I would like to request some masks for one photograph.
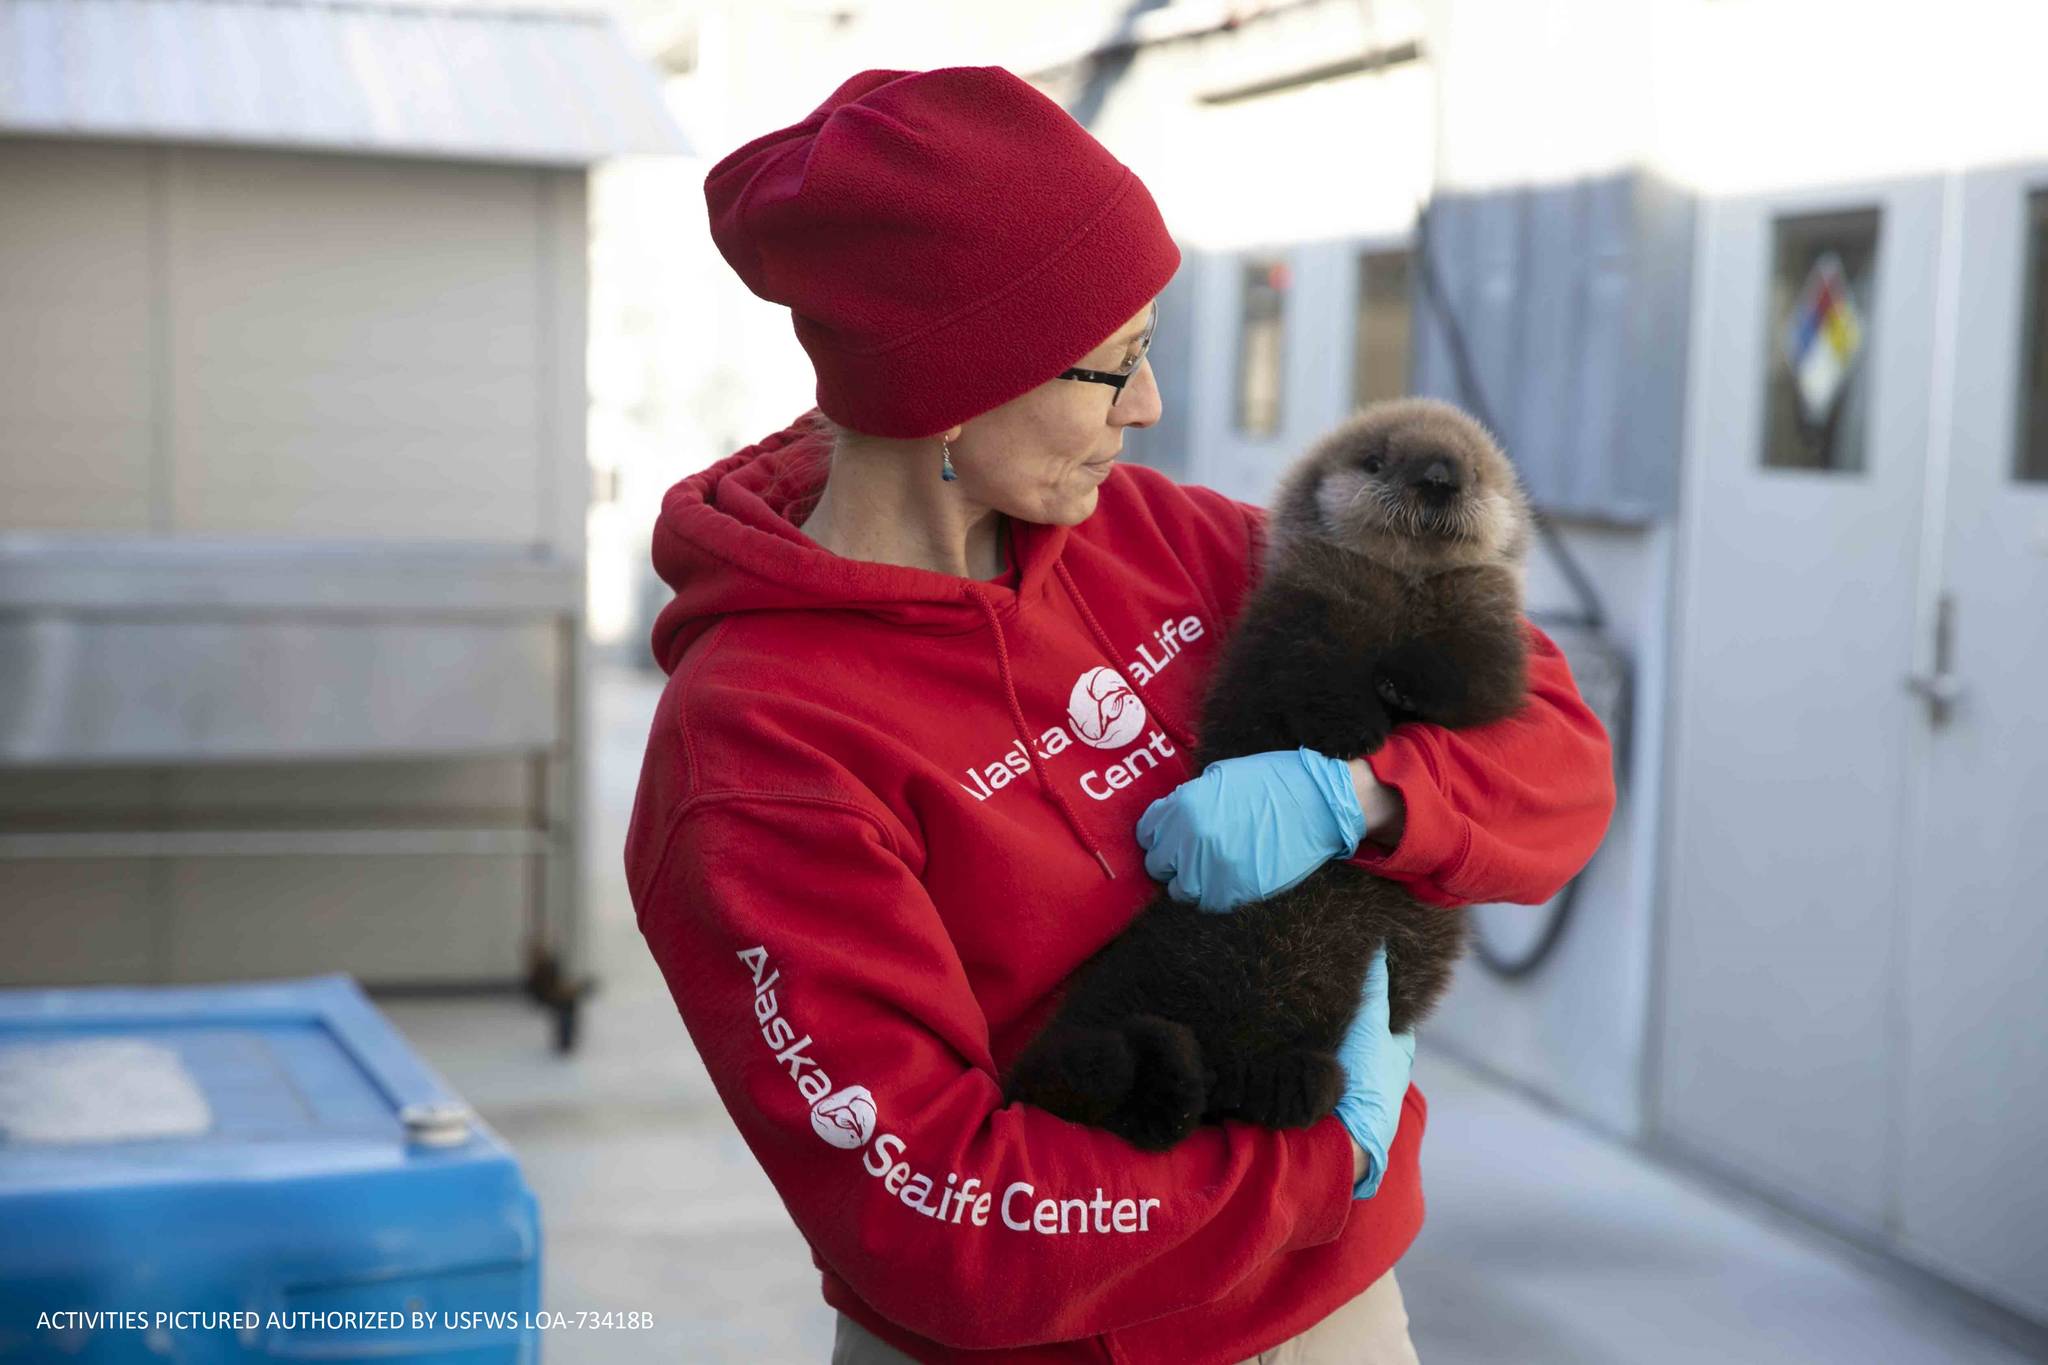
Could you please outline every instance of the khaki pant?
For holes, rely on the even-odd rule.
[[[1420,1365],[1408,1333],[1408,1316],[1393,1270],[1307,1330],[1247,1360],[1239,1365]],[[848,1316],[839,1313],[831,1365],[916,1365],[910,1358],[873,1335]]]

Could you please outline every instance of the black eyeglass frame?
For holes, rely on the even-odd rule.
[[[1067,369],[1056,377],[1062,379],[1070,379],[1107,384],[1116,390],[1111,405],[1112,409],[1120,399],[1125,386],[1144,364],[1158,320],[1158,305],[1154,300],[1146,326],[1138,339],[1139,351],[1128,370],[1120,372],[1108,372],[1076,367]]]

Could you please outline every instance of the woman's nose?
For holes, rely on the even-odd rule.
[[[1148,427],[1159,419],[1163,406],[1153,370],[1148,355],[1126,385],[1118,400],[1110,410],[1114,425]]]

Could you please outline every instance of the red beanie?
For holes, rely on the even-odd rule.
[[[951,67],[922,72],[871,69],[852,76],[803,121],[749,141],[716,163],[704,181],[712,236],[722,254],[755,295],[790,307],[796,336],[814,363],[819,409],[843,426],[881,437],[912,438],[934,435],[1044,383],[1103,343],[1166,287],[1181,257],[1146,186],[1055,102],[1002,67]]]

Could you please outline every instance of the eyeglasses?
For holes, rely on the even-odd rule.
[[[1120,401],[1126,385],[1142,365],[1149,349],[1157,322],[1157,300],[1152,305],[1144,331],[1137,341],[1138,350],[1136,356],[1125,364],[1124,368],[1114,373],[1075,367],[1063,371],[1057,378],[1109,384],[1116,392],[1111,404],[1112,411]]]

